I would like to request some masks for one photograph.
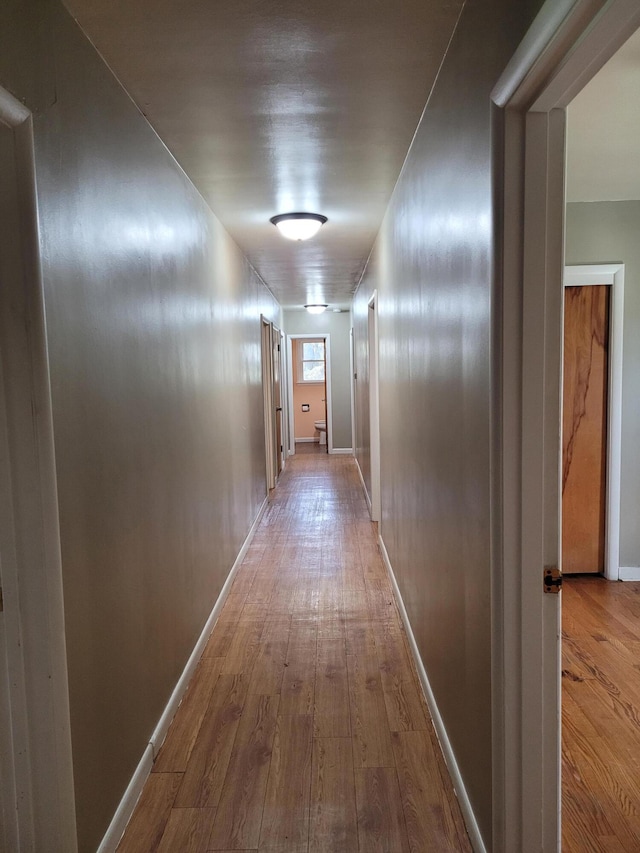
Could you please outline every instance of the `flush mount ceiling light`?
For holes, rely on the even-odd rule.
[[[300,241],[309,239],[315,235],[327,220],[325,216],[312,213],[297,212],[277,215],[271,218],[270,222],[276,226],[282,235],[288,239],[293,240]]]
[[[320,314],[324,312],[328,306],[327,304],[307,304],[303,307],[305,307],[307,311],[311,314]]]

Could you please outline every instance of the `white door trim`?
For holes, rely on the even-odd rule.
[[[287,357],[286,340],[286,335],[282,329],[280,333],[281,353],[281,397],[282,413],[283,471],[284,472],[289,454],[290,443],[289,428],[289,414],[291,406],[289,395],[289,361]]]
[[[274,452],[275,442],[275,416],[273,404],[273,323],[261,315],[261,354],[265,441],[266,489],[267,493],[276,486],[276,460]]]
[[[356,437],[357,433],[356,428],[355,390],[355,370],[354,347],[354,330],[352,325],[350,328],[350,341],[349,345],[350,349],[349,355],[350,361],[350,383],[349,381],[350,390],[351,431],[352,437],[351,448],[351,454],[356,456]]]
[[[370,426],[371,499],[371,521],[381,522],[381,473],[380,440],[379,395],[379,349],[378,312],[378,293],[376,289],[368,301],[368,338],[369,360],[369,404]],[[373,336],[373,347],[370,345]]]
[[[496,325],[494,372],[493,471],[493,594],[494,850],[530,853],[560,849],[560,684],[559,597],[543,594],[543,566],[559,563],[559,510],[560,452],[559,440],[564,194],[564,108],[640,24],[640,6],[636,0],[547,0],[494,90],[494,197],[503,239],[496,256]]]
[[[289,409],[289,455],[295,455],[295,428],[294,421],[293,388],[295,369],[293,362],[293,340],[325,340],[325,358],[326,362],[325,381],[325,392],[327,412],[327,437],[328,453],[333,454],[333,442],[332,400],[331,379],[331,354],[330,333],[321,333],[300,333],[287,335],[287,351],[289,391],[289,398],[291,402]]]
[[[620,521],[621,445],[622,423],[622,379],[624,300],[624,263],[613,264],[566,265],[564,272],[564,286],[585,286],[602,284],[611,286],[610,301],[607,436],[606,509],[605,536],[605,576],[611,580],[621,580],[619,562]]]
[[[6,91],[0,89],[0,121],[12,131],[17,194],[16,229],[5,256],[12,256],[12,267],[0,290],[0,355],[2,375],[2,499],[0,508],[3,554],[4,612],[6,655],[0,666],[9,668],[19,689],[10,696],[13,750],[18,771],[17,818],[20,851],[77,851],[76,826],[58,508],[51,395],[40,260],[32,122],[30,112]]]

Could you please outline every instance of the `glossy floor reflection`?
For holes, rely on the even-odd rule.
[[[615,583],[600,577],[567,576],[563,583],[562,617],[563,621],[562,738],[563,773],[562,780],[562,853],[608,852],[635,853],[640,850],[640,644],[640,582]]]
[[[196,673],[167,736],[118,851],[125,853],[204,851],[277,851],[281,853],[371,853],[375,851],[422,853],[471,850],[458,807],[413,668],[390,583],[377,548],[376,528],[370,521],[353,458],[328,455],[311,448],[289,460],[231,590]]]

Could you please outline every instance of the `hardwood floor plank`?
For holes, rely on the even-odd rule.
[[[350,655],[347,659],[349,686],[351,723],[353,743],[354,767],[371,767],[394,766],[394,757],[384,697],[381,683],[377,657],[373,655],[362,656]]]
[[[209,843],[209,850],[230,849],[250,849],[258,846],[265,794],[275,732],[279,697],[266,695],[248,695],[238,729]]]
[[[157,849],[157,853],[198,853],[205,853],[208,849],[208,841],[215,812],[213,809],[197,809],[179,808],[172,810],[160,843]]]
[[[429,725],[425,702],[422,697],[419,683],[409,655],[404,633],[388,623],[375,631],[377,637],[376,652],[379,664],[383,691],[391,731],[427,730]]]
[[[427,731],[429,726],[425,711],[425,706],[419,695],[417,685],[412,681],[404,681],[386,688],[383,681],[383,694],[388,717],[390,731],[394,732],[401,731]]]
[[[291,622],[291,617],[279,617],[276,619],[267,621],[261,636],[249,684],[249,693],[262,695],[280,693],[281,685],[285,670]]]
[[[219,621],[238,621],[245,605],[247,594],[246,592],[236,591],[232,590],[228,595],[220,612]]]
[[[226,657],[236,632],[237,623],[230,621],[226,621],[220,622],[219,619],[216,623],[205,648],[204,657],[209,658]]]
[[[451,787],[448,791],[444,788],[433,743],[427,732],[396,732],[392,736],[401,795],[411,851],[417,853],[432,849],[444,852],[472,851],[466,832],[461,838],[457,831],[462,822],[454,818],[453,809],[458,807]]]
[[[601,826],[596,834],[605,836],[614,835],[630,849],[640,849],[640,782],[635,773],[629,773],[616,759],[604,737],[587,737],[578,727],[576,720],[568,712],[562,716],[565,733],[565,761],[569,776],[575,785],[581,783],[598,806],[601,816]]]
[[[242,674],[248,683],[259,650],[261,636],[264,629],[265,620],[242,620],[238,623],[221,669],[221,674],[229,675]]]
[[[347,737],[351,736],[349,694],[345,645],[344,641],[336,639],[318,641],[315,693],[314,737]]]
[[[195,742],[175,802],[175,807],[206,808],[214,808],[218,805],[223,783],[247,692],[246,680],[240,675],[220,675]]]
[[[332,574],[322,578],[320,590],[318,609],[318,640],[335,639],[344,640],[345,634],[342,586]]]
[[[287,658],[281,689],[280,713],[284,716],[295,714],[313,715],[314,705],[316,670],[317,625],[315,621],[306,620],[302,622],[294,622],[291,628]]]
[[[260,552],[257,552],[255,557],[251,551],[245,558],[238,571],[235,578],[231,589],[231,593],[248,594],[255,579],[262,556]]]
[[[326,853],[326,851],[357,851],[358,846],[355,798],[355,787],[351,743],[350,738],[320,738],[313,741],[309,853]]]
[[[278,716],[260,836],[259,850],[277,853],[308,853],[310,786],[312,741],[312,722],[309,716]]]
[[[274,593],[275,583],[275,579],[270,579],[260,578],[258,574],[248,595],[242,613],[242,621],[265,621],[269,615],[271,602]]]
[[[118,846],[117,853],[155,853],[161,840],[174,803],[175,797],[182,780],[182,774],[176,773],[151,774],[145,785],[127,828],[126,832]]]
[[[175,716],[153,766],[153,772],[184,772],[185,770],[218,678],[222,664],[222,658],[202,658]]]
[[[563,820],[562,825],[563,851],[640,851],[640,672],[637,667],[640,644],[640,623],[629,617],[634,611],[640,585],[610,583],[601,578],[570,577],[563,593],[563,690],[562,785]]]
[[[376,647],[375,634],[372,626],[369,620],[364,620],[355,618],[347,621],[345,628],[346,646],[347,654],[372,655],[376,655]]]
[[[421,693],[377,541],[377,526],[371,524],[353,459],[308,452],[291,458],[269,502],[210,637],[196,675],[185,696],[122,843],[125,853],[202,851],[260,853],[408,853],[419,831],[422,787],[431,792],[419,755],[403,761],[403,789],[399,784],[392,732],[431,737],[435,761],[428,778],[439,779],[443,797],[451,797],[454,819],[457,806]],[[581,712],[591,723],[605,686],[616,679],[602,669],[602,677],[571,683],[572,695],[585,701]],[[617,738],[627,719],[621,699],[608,708],[610,729]],[[619,648],[611,641],[607,657],[626,668],[631,648],[627,641]],[[600,823],[598,843],[613,845],[618,840],[608,823]],[[591,656],[605,641],[590,635],[583,671],[590,672]],[[453,849],[467,850],[460,840],[465,831],[455,824],[449,827]],[[409,836],[400,792],[407,795],[412,823]],[[390,767],[353,767],[357,764],[388,763]],[[441,853],[439,848],[425,846],[420,853]]]
[[[359,848],[364,853],[409,853],[409,845],[395,767],[357,769],[354,771],[356,794]]]

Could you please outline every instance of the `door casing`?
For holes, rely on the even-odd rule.
[[[371,484],[371,521],[381,522],[381,464],[380,431],[379,386],[379,343],[378,320],[378,293],[376,289],[368,302],[368,348],[369,370],[369,402],[370,436]]]
[[[287,363],[286,372],[288,379],[288,398],[291,402],[288,409],[289,435],[289,444],[288,451],[289,455],[295,455],[295,434],[293,400],[293,386],[295,374],[295,366],[293,362],[293,340],[325,340],[325,387],[326,409],[327,443],[327,451],[330,455],[333,451],[332,414],[331,368],[331,354],[330,333],[300,333],[287,335]]]
[[[274,402],[274,368],[273,351],[274,325],[262,315],[261,320],[261,339],[262,373],[265,437],[266,487],[268,492],[275,487],[278,475],[276,445],[276,424]]]
[[[3,187],[0,205],[0,250],[3,282],[0,291],[0,524],[0,554],[4,604],[0,629],[3,633],[0,684],[4,686],[4,716],[2,796],[15,797],[6,835],[17,850],[50,853],[77,850],[62,576],[52,413],[43,293],[40,263],[32,121],[29,109],[0,88],[0,122],[2,126]]]
[[[566,106],[640,24],[638,0],[547,0],[493,91],[494,186],[497,244],[495,267],[492,456],[492,613],[493,767],[494,850],[533,853],[560,850],[560,596],[543,594],[543,568],[560,564],[560,444],[563,236],[564,210],[564,139]]]

